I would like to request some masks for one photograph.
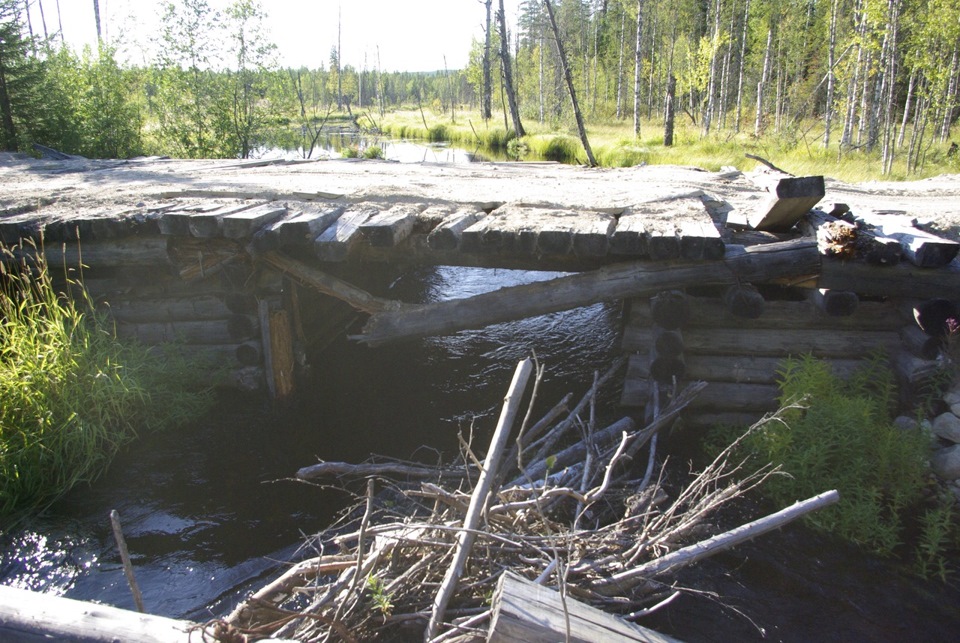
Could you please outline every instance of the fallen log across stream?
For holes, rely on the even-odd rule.
[[[436,465],[432,477],[426,465],[383,461],[362,464],[324,463],[299,470],[300,479],[338,478],[347,490],[366,478],[365,493],[347,521],[315,536],[303,548],[320,554],[296,564],[239,605],[219,626],[230,633],[302,640],[320,640],[330,635],[345,640],[585,640],[574,633],[594,631],[598,623],[628,640],[671,640],[629,622],[650,612],[678,590],[669,578],[676,569],[766,532],[836,500],[834,491],[748,524],[703,540],[718,509],[755,488],[779,470],[769,465],[750,467],[737,448],[748,435],[781,420],[782,411],[768,415],[696,473],[654,470],[656,441],[650,439],[688,405],[705,386],[697,381],[682,390],[660,391],[663,401],[642,429],[630,416],[598,429],[595,404],[604,378],[597,374],[583,401],[567,412],[569,395],[536,420],[533,411],[544,368],[525,359],[518,365],[495,432],[483,459],[465,439],[457,462]],[[523,615],[522,601],[534,601],[544,620]],[[566,437],[543,455],[540,447],[558,433]],[[535,374],[532,394],[524,390],[531,373]],[[540,439],[526,437],[535,426]]]
[[[364,327],[363,334],[350,337],[373,346],[392,341],[445,334],[507,321],[550,313],[634,296],[653,295],[662,291],[697,285],[731,285],[743,282],[767,282],[777,280],[803,279],[819,275],[821,261],[816,242],[807,238],[744,248],[728,247],[724,260],[708,262],[689,262],[629,263],[606,266],[594,271],[573,274],[535,283],[501,289],[471,297],[420,305],[409,305],[375,312]]]

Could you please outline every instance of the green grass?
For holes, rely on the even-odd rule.
[[[880,152],[842,151],[835,145],[825,150],[819,137],[819,123],[800,122],[789,130],[755,137],[748,123],[739,134],[727,129],[705,136],[682,114],[677,120],[673,146],[663,147],[663,123],[657,120],[641,122],[641,135],[635,138],[631,119],[587,119],[588,138],[598,164],[604,167],[626,167],[644,164],[692,166],[717,171],[726,166],[746,171],[755,168],[758,162],[746,157],[747,152],[762,157],[795,175],[822,175],[848,182],[879,180],[910,180],[960,172],[960,159],[946,155],[950,143],[933,145],[925,154],[925,162],[921,171],[908,175],[904,150],[898,152],[890,175],[882,176]],[[528,118],[523,119],[527,136],[517,141],[500,114],[486,123],[477,112],[458,111],[454,121],[448,115],[425,110],[397,110],[388,113],[380,122],[383,133],[395,137],[436,142],[442,140],[471,149],[477,147],[494,159],[509,148],[509,158],[525,160],[554,160],[567,163],[585,163],[586,157],[575,128],[570,124],[540,123]]]
[[[0,246],[0,404],[0,515],[9,516],[44,507],[78,484],[95,480],[107,467],[118,450],[142,433],[159,430],[194,419],[208,408],[213,397],[191,372],[188,364],[174,355],[155,356],[139,345],[118,342],[107,319],[86,305],[58,294],[43,260],[15,259],[13,251]],[[43,255],[23,247],[16,249],[18,257]]]

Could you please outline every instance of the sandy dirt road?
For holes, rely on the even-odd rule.
[[[198,160],[140,159],[128,161],[99,161],[89,160],[45,161],[7,154],[0,156],[0,216],[65,217],[96,214],[107,215],[136,210],[159,199],[179,195],[247,195],[281,199],[314,198],[338,198],[348,201],[406,201],[492,204],[514,202],[616,211],[643,202],[701,190],[739,209],[749,209],[765,195],[747,175],[736,171],[710,172],[685,166],[648,166],[628,168],[588,168],[550,163],[402,164],[393,162],[361,160],[326,160],[298,163],[269,164],[223,160]],[[848,184],[827,178],[824,205],[843,201],[854,210],[901,210],[927,228],[960,239],[960,175],[948,175],[919,181]]]

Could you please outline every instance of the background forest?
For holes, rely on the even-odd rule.
[[[473,42],[469,67],[424,73],[381,71],[381,60],[361,69],[341,63],[337,45],[312,68],[284,69],[276,65],[276,48],[263,30],[264,8],[257,0],[238,0],[222,13],[203,0],[165,1],[155,32],[155,58],[137,65],[124,62],[108,44],[78,54],[64,45],[59,25],[34,24],[26,7],[44,0],[0,0],[0,148],[29,151],[34,143],[85,156],[123,158],[146,153],[182,157],[250,157],[276,146],[313,154],[322,127],[346,119],[368,130],[387,130],[397,110],[414,110],[429,131],[428,121],[502,129],[501,143],[528,133],[566,137],[575,131],[577,104],[590,138],[600,137],[600,164],[621,165],[642,162],[650,145],[734,146],[758,150],[775,159],[779,153],[798,153],[823,164],[853,157],[870,164],[877,174],[904,177],[959,167],[949,133],[957,114],[960,70],[960,0],[552,0],[556,31],[549,19],[546,0],[524,0],[513,25],[503,19],[502,0],[471,0],[468,5],[487,26],[485,42]]]

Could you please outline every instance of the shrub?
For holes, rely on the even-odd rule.
[[[945,525],[954,521],[950,508],[922,506],[923,492],[928,482],[929,437],[920,431],[902,431],[892,424],[890,413],[896,395],[892,373],[878,358],[845,382],[836,377],[827,363],[808,356],[786,360],[780,372],[781,404],[803,400],[801,406],[784,411],[782,423],[772,422],[747,440],[748,448],[763,461],[781,465],[787,476],[773,477],[762,489],[777,505],[786,505],[832,488],[840,491],[840,503],[810,516],[807,520],[817,528],[837,534],[881,555],[890,555],[904,540],[909,528],[919,529],[916,557],[927,570],[937,566],[938,549],[947,542]],[[920,519],[914,525],[909,518],[918,515]]]

